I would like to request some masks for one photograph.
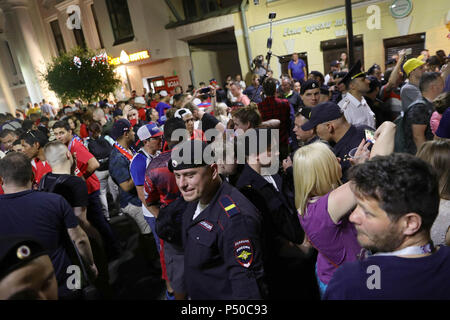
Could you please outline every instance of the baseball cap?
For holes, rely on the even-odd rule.
[[[199,98],[195,98],[193,101],[194,104],[198,106],[200,103],[201,105],[201,100]]]
[[[134,103],[137,104],[141,104],[145,105],[146,103],[144,98],[140,96],[138,98],[137,96],[134,100]]]
[[[168,167],[171,172],[175,170],[181,170],[200,167],[206,166],[209,164],[214,163],[214,152],[211,147],[210,159],[205,158],[205,149],[209,146],[206,142],[198,140],[190,140],[176,146],[172,151],[171,158],[168,163]]]
[[[300,94],[303,95],[306,91],[307,90],[318,88],[320,87],[318,82],[316,80],[310,79],[309,79],[302,85],[300,90]]]
[[[114,123],[111,132],[111,137],[115,140],[116,140],[120,137],[126,133],[130,131],[131,125],[129,121],[125,119],[120,119]]]
[[[338,105],[333,102],[330,101],[319,104],[311,109],[311,113],[310,120],[305,123],[305,124],[301,126],[301,130],[308,131],[314,128],[318,125],[322,123],[334,120],[342,117],[343,113]]]
[[[163,135],[163,133],[159,127],[155,124],[155,123],[151,122],[150,123],[143,126],[138,129],[137,133],[139,140],[144,141],[150,138],[158,137]]]
[[[4,236],[0,238],[0,280],[12,272],[20,268],[40,256],[48,254],[41,244],[32,238],[25,236]]]
[[[165,97],[169,95],[168,94],[166,90],[163,90],[159,92],[159,94],[161,97]]]
[[[403,69],[408,77],[409,75],[409,74],[417,68],[424,64],[425,64],[425,62],[416,58],[411,58],[404,63],[403,68]]]
[[[113,117],[120,116],[124,115],[123,114],[123,111],[119,108],[118,108],[114,110],[113,113]]]
[[[182,118],[186,115],[190,115],[192,114],[190,110],[186,108],[182,108],[178,110],[177,110],[174,115],[175,119],[176,118],[184,119]]]

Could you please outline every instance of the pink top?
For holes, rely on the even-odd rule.
[[[435,134],[436,131],[439,126],[440,121],[442,117],[443,116],[436,111],[434,111],[430,119],[430,125],[432,133]]]
[[[243,104],[244,106],[248,106],[250,103],[250,99],[244,94],[242,94],[237,100],[237,102],[239,102]]]

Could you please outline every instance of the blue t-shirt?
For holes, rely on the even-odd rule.
[[[0,195],[0,235],[26,235],[32,237],[42,244],[47,251],[52,262],[59,288],[59,296],[67,295],[68,290],[66,284],[66,280],[69,275],[66,271],[71,262],[64,246],[68,238],[67,229],[78,227],[78,221],[69,203],[61,196],[57,194],[29,190],[11,194]]]
[[[438,251],[431,255],[420,258],[406,258],[394,256],[371,256],[363,261],[347,262],[337,269],[327,288],[324,296],[324,300],[423,300],[437,300],[450,299],[450,247],[441,247]]]
[[[290,61],[288,65],[288,69],[290,69],[292,74],[292,77],[297,80],[304,80],[305,75],[303,69],[306,65],[304,61],[301,59],[299,59],[296,65],[293,60]]]
[[[130,161],[115,148],[113,148],[110,155],[109,162],[109,171],[111,176],[116,183],[120,185],[122,183],[130,179],[131,177],[130,171],[129,169],[130,165]],[[119,186],[120,205],[122,209],[130,203],[140,207],[142,204],[137,195],[137,192],[133,188],[134,192],[126,192]]]
[[[171,107],[171,106],[163,102],[159,102],[156,106],[155,109],[158,111],[159,117],[158,121],[159,125],[163,125],[167,119],[166,115],[165,114],[165,110],[170,109]]]

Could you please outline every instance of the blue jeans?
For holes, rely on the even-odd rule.
[[[153,217],[144,216],[144,217],[151,229],[155,240],[157,251],[158,249],[158,253],[160,253],[160,241],[158,236],[156,232],[156,219],[157,218]]]
[[[317,265],[316,263],[315,269],[315,273],[319,288],[320,295],[321,299],[322,299],[324,295],[327,288],[327,284],[323,283],[319,278],[317,272]]]

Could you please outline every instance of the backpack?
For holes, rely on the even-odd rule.
[[[404,113],[404,114],[399,116],[394,120],[394,124],[396,124],[396,128],[394,144],[394,152],[399,153],[404,153],[408,152],[407,146],[407,142],[405,136],[406,128],[407,130],[406,123],[406,117],[408,113],[412,108],[414,106],[418,104],[423,103],[422,99],[421,99],[414,101],[407,109]]]
[[[65,181],[69,179],[70,175],[66,174],[62,175],[60,175],[57,177],[50,176],[48,173],[41,178],[38,188],[38,191],[48,192],[49,193],[53,193],[57,186],[64,183]]]
[[[181,197],[166,206],[160,209],[160,211],[156,220],[156,234],[163,240],[181,247],[182,245],[182,216],[187,207],[188,203]]]
[[[108,170],[109,164],[109,158],[112,148],[111,144],[103,137],[99,137],[99,138],[94,140],[89,138],[87,141],[87,146],[88,150],[92,153],[99,163],[100,167],[96,170],[101,171]]]

